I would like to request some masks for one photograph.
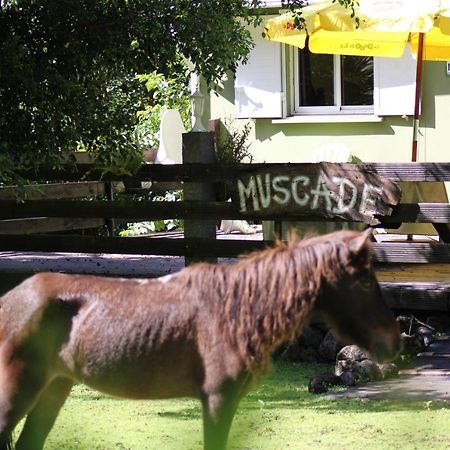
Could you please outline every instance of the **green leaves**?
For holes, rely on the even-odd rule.
[[[148,221],[133,223],[128,223],[125,229],[119,232],[119,236],[135,236],[157,232],[183,230],[183,220],[179,219],[166,219],[164,220]],[[164,196],[160,195],[152,196],[150,201],[181,201],[182,199],[183,191],[167,191]]]
[[[211,83],[217,81],[240,60],[244,58],[252,45],[249,35],[237,18],[242,16],[247,23],[257,20],[241,0],[104,0],[93,2],[89,0],[17,0],[0,3],[0,135],[0,155],[11,163],[2,166],[2,179],[13,176],[16,171],[23,169],[33,169],[45,164],[57,164],[81,142],[90,150],[101,156],[101,163],[110,170],[109,161],[126,159],[125,154],[136,150],[135,129],[157,114],[160,107],[177,107],[181,102],[184,111],[189,109],[183,103],[188,78],[182,59],[189,59],[199,72]],[[135,74],[151,74],[144,85]],[[250,1],[250,6],[259,6],[261,1]]]
[[[282,5],[293,13],[293,20],[295,27],[299,29],[308,31],[306,28],[306,22],[302,14],[302,9],[308,5],[308,0],[282,0]],[[344,8],[348,8],[350,17],[355,20],[355,27],[358,28],[359,26],[359,19],[356,14],[356,8],[358,4],[358,0],[332,0],[332,3],[338,3]]]
[[[148,93],[148,102],[146,102],[143,109],[137,112],[138,124],[136,128],[136,134],[138,142],[143,148],[156,147],[159,145],[159,137],[160,119],[162,111],[166,109],[175,109],[179,110],[184,125],[187,130],[190,128],[189,122],[191,109],[187,84],[188,72],[186,65],[180,58],[177,63],[179,68],[177,74],[171,78],[163,77],[165,76],[155,71],[149,74],[137,75],[136,78],[140,83],[144,85]]]

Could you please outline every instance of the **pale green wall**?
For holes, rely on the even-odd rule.
[[[257,162],[310,162],[312,151],[325,144],[334,143],[344,143],[357,157],[366,162],[406,162],[411,160],[412,118],[386,117],[382,122],[372,123],[293,124],[272,124],[271,119],[260,119],[252,120],[252,143],[251,150]],[[418,157],[418,161],[450,161],[450,152],[448,147],[450,140],[450,77],[445,76],[445,62],[426,62],[424,68],[423,97]],[[225,82],[224,89],[217,95],[211,94],[210,113],[212,119],[232,119],[234,115],[234,89],[232,80]]]
[[[424,77],[422,101],[422,106],[423,118],[421,121],[420,149],[419,158],[424,161],[450,161],[450,76],[446,76],[445,63],[441,62],[426,62],[424,66]]]

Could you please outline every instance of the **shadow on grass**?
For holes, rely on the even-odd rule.
[[[279,409],[306,410],[313,409],[317,411],[332,413],[359,413],[393,411],[411,411],[424,410],[424,400],[415,400],[413,392],[405,392],[405,398],[398,400],[371,400],[355,398],[330,399],[325,395],[316,395],[309,393],[307,387],[310,377],[333,369],[332,366],[324,364],[296,363],[277,361],[267,375],[262,378],[261,383],[242,400],[238,409],[238,413],[243,414],[247,412],[264,410],[269,411],[275,411]],[[183,420],[201,419],[202,415],[200,403],[195,406],[190,405],[172,410],[166,410],[158,411],[157,416],[166,418]],[[444,408],[450,408],[450,402],[436,400],[426,402],[428,410],[436,410]],[[112,398],[92,391],[89,395],[94,400],[100,400],[104,398]]]
[[[179,420],[184,420],[201,419],[202,415],[200,404],[196,407],[191,407],[176,411],[161,411],[157,413],[159,417],[181,419]]]

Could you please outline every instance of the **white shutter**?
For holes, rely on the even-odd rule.
[[[250,30],[255,46],[250,52],[248,60],[246,64],[240,64],[237,68],[235,82],[235,96],[236,118],[279,118],[283,117],[282,58],[282,45],[277,43],[266,40],[262,36],[263,26],[255,28],[252,26]]]
[[[374,58],[374,84],[375,88],[374,97],[374,113],[381,116],[414,115],[415,88],[416,84],[416,69],[417,63],[407,45],[404,54],[401,58],[384,58],[378,57]]]

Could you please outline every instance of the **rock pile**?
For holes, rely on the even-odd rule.
[[[349,387],[359,383],[382,380],[396,376],[400,368],[404,367],[413,358],[430,344],[434,334],[450,329],[450,319],[449,315],[430,316],[422,322],[411,314],[397,316],[402,333],[403,347],[402,353],[396,361],[386,364],[379,364],[372,360],[369,354],[355,345],[345,346],[336,339],[332,332],[326,329],[323,325],[315,324],[306,328],[301,336],[293,342],[279,349],[276,355],[284,359],[295,361],[335,363],[334,373],[326,373],[315,376],[309,381],[309,391],[313,393],[325,393],[332,386],[342,386]]]

